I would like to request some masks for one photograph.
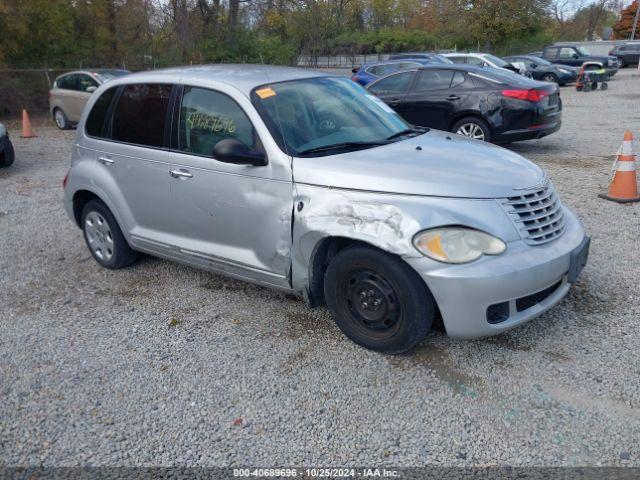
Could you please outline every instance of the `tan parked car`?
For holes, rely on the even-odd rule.
[[[95,90],[101,85],[114,78],[128,74],[128,70],[102,69],[87,71],[76,71],[67,73],[58,77],[54,82],[49,94],[50,113],[56,124],[61,129],[69,129],[79,121],[85,105]]]

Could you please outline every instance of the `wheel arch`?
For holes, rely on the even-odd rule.
[[[476,118],[481,120],[489,126],[492,135],[494,134],[493,129],[494,131],[494,126],[491,121],[483,116],[481,112],[474,110],[469,110],[463,112],[457,113],[450,122],[448,126],[448,131],[452,131],[452,130],[456,123],[465,118]]]
[[[107,204],[100,196],[93,192],[89,190],[82,189],[77,191],[73,194],[72,201],[73,213],[74,219],[77,225],[81,228],[81,219],[82,211],[85,205],[90,201],[95,199],[100,201],[106,205]]]

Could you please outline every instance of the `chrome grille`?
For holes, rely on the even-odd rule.
[[[538,245],[550,242],[564,233],[566,222],[561,204],[551,182],[547,186],[522,195],[507,198],[503,205],[518,229],[522,238],[530,245]]]

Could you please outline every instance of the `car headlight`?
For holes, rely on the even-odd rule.
[[[558,70],[563,73],[566,74],[571,74],[572,72],[568,70],[560,68]]]
[[[506,245],[503,241],[482,231],[463,227],[441,227],[420,232],[414,238],[413,244],[421,253],[430,258],[441,262],[458,264],[471,262],[478,259],[483,255],[499,255],[505,251]]]

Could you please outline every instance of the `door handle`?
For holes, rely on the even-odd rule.
[[[114,160],[110,158],[102,156],[100,156],[99,158],[98,156],[98,161],[103,164],[109,166],[107,165],[112,165],[114,162]]]
[[[459,96],[455,95],[451,95],[446,98],[449,100],[459,100],[460,98]]]
[[[194,176],[189,171],[182,169],[177,169],[175,170],[170,170],[169,173],[171,177],[176,178],[191,178]]]

